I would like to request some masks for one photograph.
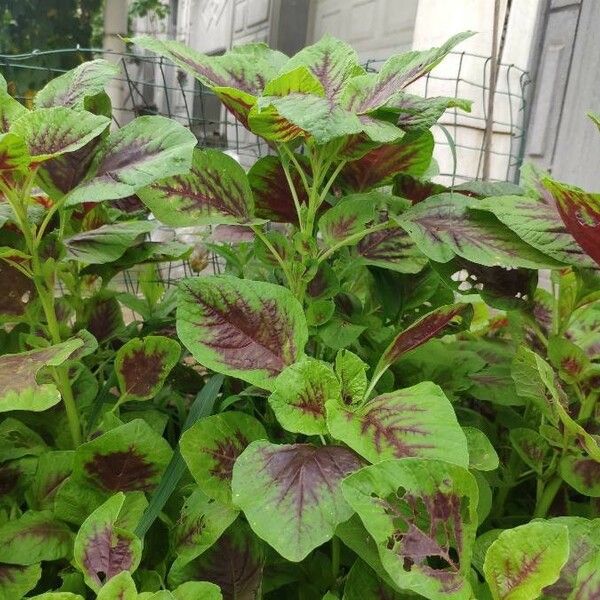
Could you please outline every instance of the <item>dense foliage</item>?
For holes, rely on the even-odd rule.
[[[462,34],[438,48],[391,57],[378,73],[366,73],[350,46],[329,36],[290,58],[261,44],[244,45],[220,57],[203,56],[177,43],[140,38],[135,43],[167,57],[208,86],[243,125],[266,140],[274,151],[245,170],[231,156],[198,148],[191,132],[163,117],[142,117],[110,132],[110,102],[102,89],[116,72],[106,61],[89,62],[46,85],[28,111],[0,88],[0,277],[3,293],[0,304],[0,598],[135,600],[288,599],[593,599],[600,593],[600,454],[597,419],[600,369],[600,198],[525,168],[521,185],[473,181],[450,188],[437,184],[431,129],[448,107],[470,109],[470,102],[449,98],[420,98],[405,91],[469,34]],[[173,226],[215,226],[206,246],[220,257],[224,273],[183,279],[177,289],[160,283],[160,263],[189,255],[185,245],[148,240],[157,221]],[[137,273],[140,295],[122,291],[117,277],[124,271]],[[550,270],[548,285],[538,285],[538,270]]]

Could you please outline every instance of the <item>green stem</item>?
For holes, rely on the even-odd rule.
[[[285,144],[281,146],[288,156],[293,163],[300,177],[305,190],[307,195],[311,194],[310,193],[310,187],[304,170],[300,164],[295,153]]]
[[[301,231],[304,229],[303,224],[301,207],[297,191],[294,184],[289,168],[282,156],[280,156],[282,167],[284,171],[287,182],[291,192],[297,215],[298,219],[299,226]],[[289,152],[292,157],[294,152],[289,151],[285,145],[281,147]],[[302,173],[301,178],[305,177]],[[295,161],[295,157],[292,159]],[[305,181],[303,178],[303,183]]]
[[[556,474],[545,486],[538,503],[537,504],[534,513],[534,518],[544,518],[547,514],[563,482],[562,478]]]
[[[341,171],[348,161],[346,160],[342,160],[335,169],[331,176],[324,187],[319,198],[317,209],[319,208],[322,203],[325,199],[331,187],[339,175]]]
[[[277,261],[282,269],[286,277],[288,283],[288,287],[293,291],[294,283],[288,270],[284,260],[276,249],[258,226],[254,225],[251,227],[256,236],[257,236]]]

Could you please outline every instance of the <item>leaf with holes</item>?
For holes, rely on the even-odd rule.
[[[468,31],[454,35],[440,47],[436,47],[425,51],[412,51],[389,58],[383,65],[378,73],[372,73],[352,78],[346,83],[342,92],[342,104],[357,113],[368,113],[374,111],[395,99],[398,94],[411,83],[431,70],[458,44],[475,34]]]
[[[0,563],[19,565],[33,565],[45,561],[52,561],[71,557],[73,536],[68,526],[55,518],[51,511],[35,512],[31,511],[25,513],[20,518],[8,521],[0,526]]]
[[[135,243],[138,238],[156,229],[157,223],[150,221],[126,221],[103,225],[88,231],[83,231],[63,240],[66,250],[66,258],[86,264],[103,264],[115,261],[123,255],[127,249]]]
[[[558,267],[560,263],[526,243],[491,214],[471,209],[479,201],[460,194],[445,193],[437,195],[415,205],[396,218],[397,223],[406,230],[422,252],[432,260],[444,263],[449,261],[457,255],[475,263],[487,266],[521,267],[534,269]]]
[[[600,497],[600,462],[597,461],[590,457],[581,455],[564,455],[560,462],[560,474],[564,481],[577,491],[582,494],[589,497]]]
[[[26,113],[12,124],[10,131],[24,140],[29,154],[33,163],[43,162],[60,155],[76,151],[103,133],[110,124],[110,120],[106,117],[94,115],[86,111],[76,111],[63,107],[53,107],[34,110]]]
[[[142,543],[130,530],[124,527],[122,522],[125,503],[125,495],[120,492],[111,497],[99,507],[83,522],[76,536],[74,547],[74,562],[83,573],[86,584],[93,590],[98,592],[104,583],[124,571],[134,572],[139,564],[141,557]]]
[[[121,402],[125,396],[128,400],[138,401],[150,399],[156,395],[163,386],[167,377],[178,361],[181,353],[181,348],[175,340],[162,336],[148,336],[143,338],[132,339],[119,349],[115,358],[115,370],[121,394]]]
[[[52,80],[37,93],[34,99],[35,108],[47,108],[55,106],[62,106],[83,109],[86,98],[94,96],[104,91],[107,83],[119,74],[119,69],[115,64],[102,59],[98,59],[86,62],[58,77]]]
[[[190,495],[185,501],[179,518],[171,535],[171,551],[176,557],[171,568],[175,571],[179,571],[186,565],[214,545],[224,532],[235,520],[238,515],[238,510],[227,506],[208,497],[198,489]]]
[[[181,453],[199,488],[208,496],[226,504],[231,504],[231,480],[234,463],[250,442],[268,437],[262,424],[253,417],[242,412],[228,411],[217,415],[213,415],[200,419],[181,436],[180,447]]]
[[[268,399],[278,421],[288,431],[310,435],[323,434],[327,433],[327,427],[325,419],[325,403],[330,400],[339,400],[341,392],[340,384],[332,368],[326,363],[313,358],[305,357],[302,360],[286,368],[276,379],[273,392]]]
[[[307,327],[301,305],[287,289],[270,283],[242,280],[229,276],[213,276],[183,280],[180,286],[180,299],[177,311],[177,330],[180,340],[190,351],[196,360],[208,368],[243,380],[266,389],[272,389],[275,377],[286,367],[301,358],[307,338]]]
[[[130,422],[110,430],[79,447],[76,452],[73,477],[77,482],[92,484],[106,493],[138,491],[150,492],[155,488],[172,455],[172,451],[168,443],[144,421],[140,419],[135,419]]]
[[[538,521],[503,531],[491,545],[486,554],[484,565],[485,578],[489,586],[494,600],[517,600],[521,598],[537,598],[545,587],[554,583],[559,577],[560,570],[567,561],[569,553],[569,539],[567,527],[550,521]]]
[[[378,187],[390,184],[394,176],[400,173],[404,173],[418,177],[425,173],[431,161],[434,144],[433,137],[430,133],[405,135],[399,142],[379,146],[371,150],[358,159],[347,163],[342,170],[340,176],[340,184],[349,191],[362,192]]]
[[[440,387],[430,382],[423,382],[409,388],[378,396],[358,407],[347,406],[339,401],[330,401],[326,404],[328,429],[333,437],[347,444],[370,462],[375,463],[390,458],[418,457],[432,459],[442,459],[466,467],[469,461],[466,438],[456,419],[452,406]]]
[[[12,133],[0,134],[0,172],[26,169],[31,160],[28,152],[28,148],[22,138]]]
[[[576,187],[561,183],[546,177],[541,180],[541,184],[551,195],[555,202],[563,222],[568,231],[583,249],[596,263],[600,266],[600,195],[588,193]]]
[[[337,525],[352,516],[352,511],[341,496],[340,481],[361,466],[361,461],[352,451],[340,446],[326,446],[316,447],[309,444],[277,445],[264,441],[255,441],[243,452],[234,465],[232,486],[234,503],[242,508],[254,532],[266,541],[286,559],[297,562],[305,558],[311,551],[331,538]]]
[[[236,521],[210,549],[180,569],[171,568],[168,579],[171,586],[184,585],[184,582],[203,580],[219,586],[226,600],[257,600],[260,596],[264,563],[265,561],[263,545],[252,533],[246,524],[241,521]],[[195,596],[191,598],[183,597],[187,600],[196,600]]]
[[[477,512],[478,490],[474,477],[465,469],[442,461],[413,459],[409,459],[389,460],[365,468],[347,478],[342,485],[344,496],[359,516],[376,543],[383,566],[396,585],[403,589],[408,589],[431,599],[446,599],[467,600],[473,597],[468,581],[470,574],[472,549],[478,522]]]
[[[88,176],[68,196],[67,205],[74,205],[84,202],[96,202],[124,198],[160,179],[188,171],[191,165],[192,153],[197,141],[194,135],[187,129],[175,121],[161,116],[145,116],[138,118],[119,129],[112,132],[102,142],[96,154]]]
[[[543,590],[543,598],[550,600],[560,600],[572,597],[568,594],[576,588],[576,582],[582,569],[600,553],[600,519],[591,520],[580,517],[559,517],[549,520],[551,524],[567,526],[569,537],[569,558],[560,571],[560,576],[557,581]],[[574,596],[580,600],[585,600],[589,596]],[[593,596],[588,599],[592,600]]]
[[[269,155],[262,157],[252,165],[248,173],[248,180],[254,196],[256,216],[276,222],[290,223],[297,224],[298,218],[290,186],[287,181],[284,169],[278,157]],[[307,194],[300,175],[296,169],[292,168],[291,175],[292,183],[297,194],[300,204],[307,204]],[[304,163],[301,155],[297,155],[301,165]]]
[[[403,331],[396,335],[382,355],[374,371],[374,378],[377,378],[404,354],[417,347],[434,337],[468,329],[473,315],[473,308],[472,304],[458,303],[452,305],[442,306],[430,312],[419,319]]]
[[[254,199],[244,170],[234,159],[223,153],[215,150],[204,150],[194,149],[191,171],[158,181],[138,192],[139,197],[160,221],[173,227],[215,224],[243,224],[251,222],[254,216]]]
[[[34,588],[40,579],[42,573],[40,564],[28,566],[14,565],[4,564],[0,563],[0,599],[5,600],[22,599],[25,594]]]
[[[515,233],[525,242],[558,261],[582,267],[594,267],[594,263],[585,253],[566,228],[561,217],[559,205],[547,190],[542,187],[540,197],[536,198],[526,195],[518,195],[496,196],[485,198],[472,204],[470,208],[490,212]]]
[[[75,351],[83,345],[83,340],[75,338],[57,345],[18,354],[7,354],[0,356],[0,412],[16,410],[24,410],[37,412],[46,410],[60,401],[61,395],[55,384],[48,381],[38,382],[37,376],[44,367],[55,367],[61,365],[70,358]]]

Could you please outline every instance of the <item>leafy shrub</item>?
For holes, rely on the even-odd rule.
[[[598,591],[600,465],[596,413],[600,350],[598,331],[599,198],[526,168],[521,185],[470,181],[450,189],[435,183],[432,128],[448,106],[469,110],[470,103],[452,98],[418,98],[405,87],[432,69],[467,33],[438,48],[392,57],[378,73],[365,73],[349,45],[329,37],[289,58],[260,44],[243,45],[220,57],[205,57],[175,42],[140,38],[136,42],[167,57],[209,86],[241,123],[268,141],[273,151],[246,170],[224,153],[194,148],[196,139],[175,121],[144,116],[110,133],[110,103],[103,89],[115,70],[103,61],[90,62],[48,84],[29,112],[2,90],[0,102],[1,278],[3,286],[0,376],[0,597],[132,599],[371,598],[594,598]],[[169,226],[214,225],[221,241],[207,244],[223,260],[224,274],[183,279],[177,292],[159,283],[156,263],[186,256],[186,247],[145,240],[155,225],[147,210]],[[119,291],[114,277],[137,268],[142,296]],[[537,284],[539,269],[551,269],[551,290]],[[138,315],[126,324],[123,305]]]

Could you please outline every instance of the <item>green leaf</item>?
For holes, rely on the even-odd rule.
[[[51,561],[66,558],[70,558],[72,551],[73,536],[68,526],[55,518],[50,511],[34,512],[29,511],[18,519],[8,521],[0,527],[0,563],[19,565],[34,565],[43,561]]]
[[[473,427],[463,427],[463,431],[466,437],[469,455],[469,468],[481,471],[491,471],[497,469],[499,465],[499,458],[492,444],[486,435],[480,429]]]
[[[562,336],[551,336],[548,341],[548,358],[553,366],[558,370],[561,377],[567,384],[575,384],[581,380],[590,365],[590,360],[583,350],[575,344]]]
[[[329,431],[333,437],[345,443],[371,463],[375,463],[391,458],[415,457],[446,460],[466,468],[469,460],[465,436],[456,419],[452,405],[438,386],[430,382],[422,382],[412,387],[379,396],[358,407],[347,406],[338,401],[329,401],[326,406]]]
[[[37,467],[34,479],[29,490],[27,498],[30,506],[37,510],[54,510],[55,498],[58,490],[65,480],[71,475],[73,466],[74,455],[74,451],[45,451],[38,459]]]
[[[399,141],[392,144],[384,144],[369,151],[360,158],[347,163],[340,173],[341,184],[349,191],[362,192],[378,187],[390,184],[394,176],[403,173],[418,177],[424,174],[430,165],[433,151],[434,143],[432,134],[428,131],[422,134],[406,135]]]
[[[569,540],[568,531],[565,526],[546,521],[538,521],[503,531],[487,550],[484,566],[485,577],[490,589],[494,600],[518,600],[528,598],[538,598],[543,588],[553,583],[558,579],[560,571],[567,560],[569,553]]]
[[[115,64],[103,59],[86,62],[58,77],[52,80],[37,93],[34,99],[35,108],[47,108],[55,106],[62,106],[83,109],[86,99],[103,92],[108,82],[118,75],[120,70]]]
[[[568,600],[594,600],[600,592],[600,553],[594,557],[579,569],[575,585],[567,599]]]
[[[470,570],[472,549],[478,522],[477,510],[478,492],[476,481],[466,469],[441,461],[406,458],[401,460],[389,460],[364,468],[347,478],[342,485],[344,496],[359,516],[376,543],[383,566],[396,585],[403,589],[408,589],[431,599],[469,599],[473,597],[468,581]]]
[[[0,600],[12,600],[23,598],[26,593],[35,587],[41,576],[41,565],[39,564],[26,567],[15,565],[10,565],[0,564]]]
[[[560,266],[558,262],[525,243],[514,233],[493,216],[484,212],[471,209],[479,201],[459,194],[446,193],[434,196],[414,206],[395,219],[397,223],[407,231],[423,253],[431,259],[438,262],[447,262],[457,255],[478,264],[489,266],[521,267],[537,269]]]
[[[533,430],[525,428],[515,428],[510,430],[509,437],[513,447],[525,463],[541,475],[550,451],[550,447],[547,441],[537,432]]]
[[[0,412],[15,410],[25,410],[37,412],[46,410],[60,401],[61,395],[54,383],[38,383],[36,378],[41,370],[45,367],[55,367],[60,365],[70,358],[75,351],[83,345],[83,340],[75,338],[62,343],[45,348],[17,354],[7,354],[0,356]]]
[[[263,96],[277,96],[282,97],[293,93],[310,94],[323,97],[325,94],[324,86],[306,66],[299,66],[291,70],[286,70],[280,75],[268,81],[263,91]]]
[[[367,224],[375,220],[376,205],[391,198],[390,196],[375,192],[362,194],[354,194],[346,196],[337,204],[326,212],[319,220],[319,230],[327,246],[333,246],[346,240],[350,243],[360,240],[356,237],[366,229]]]
[[[86,111],[76,111],[63,107],[54,107],[38,109],[24,114],[12,124],[10,131],[24,140],[33,163],[42,162],[60,155],[76,151],[101,134],[110,125],[110,120],[106,117],[94,115]]]
[[[335,372],[339,380],[341,388],[340,395],[342,402],[346,405],[357,404],[363,400],[368,386],[368,382],[366,372],[369,368],[367,364],[363,361],[355,354],[348,350],[339,350],[336,356],[335,363]]]
[[[562,457],[560,461],[560,474],[564,481],[577,491],[582,494],[589,497],[600,497],[600,462],[588,456],[568,454]]]
[[[49,450],[41,436],[18,420],[11,417],[7,417],[0,424],[0,462],[17,459],[26,456],[31,455],[35,456],[43,454]]]
[[[186,499],[182,508],[180,516],[172,533],[172,543],[171,550],[176,556],[171,568],[176,571],[180,570],[187,564],[213,546],[229,526],[234,522],[238,515],[238,510],[232,508],[208,498],[205,494],[198,489]]]
[[[86,264],[103,264],[115,261],[122,256],[129,247],[133,245],[138,238],[156,229],[157,223],[150,221],[125,221],[104,225],[88,231],[83,231],[63,240],[65,245],[67,258]]]
[[[237,377],[265,389],[272,389],[275,377],[287,366],[295,362],[302,356],[307,337],[307,329],[302,307],[289,290],[270,283],[242,280],[229,276],[212,276],[184,280],[180,287],[180,300],[177,311],[177,330],[179,338],[197,360],[206,367],[230,376]]]
[[[161,116],[145,116],[138,118],[119,129],[110,133],[102,143],[96,155],[88,176],[79,186],[69,193],[67,205],[74,205],[84,202],[96,202],[107,200],[124,198],[160,179],[188,171],[191,165],[192,151],[197,142],[195,136],[187,129],[175,121]]]
[[[405,596],[396,591],[379,578],[367,564],[358,558],[354,563],[349,572],[345,583],[343,600],[403,600]]]
[[[322,434],[327,433],[327,427],[325,419],[325,403],[330,400],[339,400],[341,391],[339,382],[332,368],[325,362],[305,356],[302,360],[286,368],[275,380],[273,392],[268,399],[278,421],[288,431],[310,435]]]
[[[49,592],[31,597],[31,600],[84,600],[83,596],[70,592]]]
[[[168,580],[172,587],[191,581],[203,580],[219,586],[225,598],[233,600],[253,600],[260,597],[265,559],[262,543],[252,533],[246,523],[237,520],[212,547],[197,558],[180,569],[176,570],[172,568],[169,573]],[[197,600],[195,597],[191,598],[183,596],[183,600]]]
[[[224,600],[219,586],[213,583],[193,581],[187,582],[179,586],[172,592],[175,600]]]
[[[344,82],[355,75],[365,71],[359,65],[357,52],[348,43],[325,34],[317,43],[305,47],[288,60],[282,70],[287,71],[303,66],[307,67],[320,82],[328,99],[332,100],[338,97]]]
[[[100,590],[97,596],[97,600],[137,600],[137,590],[131,574],[126,570],[119,573],[107,581]]]
[[[331,538],[337,525],[350,517],[353,512],[342,497],[340,483],[343,478],[361,466],[360,460],[349,450],[340,446],[325,446],[317,447],[307,444],[277,445],[264,441],[254,441],[240,456],[234,465],[232,486],[234,503],[242,508],[252,529],[288,560],[297,562],[305,558],[311,551]]]
[[[234,463],[250,442],[268,437],[262,424],[253,417],[241,412],[229,411],[216,415],[208,416],[199,420],[182,435],[180,446],[182,455],[199,488],[208,496],[227,504],[231,504],[231,480]]]
[[[0,134],[0,172],[15,170],[21,170],[27,167],[31,161],[26,144],[21,138],[13,133]]]
[[[482,199],[472,204],[472,209],[490,212],[524,241],[545,254],[563,263],[584,267],[594,267],[594,263],[583,251],[567,230],[562,220],[556,203],[547,193],[538,198],[525,195],[496,196]]]
[[[439,48],[434,48],[424,51],[412,51],[391,57],[386,61],[377,74],[367,74],[350,79],[345,85],[342,94],[342,103],[348,108],[358,113],[366,113],[371,112],[385,105],[408,85],[434,68],[457,44],[472,36],[474,32],[467,31],[453,36]]]
[[[2,78],[0,81],[0,133],[7,133],[15,121],[23,115],[28,112],[27,108],[7,93],[6,81]]]
[[[136,401],[150,399],[156,395],[162,388],[168,375],[179,360],[181,349],[176,341],[163,336],[149,336],[142,338],[132,339],[119,349],[115,358],[115,369],[121,394],[121,401],[125,398]]]
[[[186,173],[157,181],[138,192],[138,196],[161,222],[174,227],[214,224],[242,224],[250,222],[254,215],[254,199],[244,169],[231,157],[215,150],[204,150],[194,149],[191,170]]]
[[[105,492],[112,493],[119,491],[152,491],[158,483],[165,468],[171,457],[172,451],[166,440],[152,429],[146,422],[140,419],[135,419],[130,422],[110,430],[79,447],[76,452],[73,477],[79,482],[93,485]]]
[[[391,110],[394,114],[398,113],[396,122],[399,127],[408,132],[422,132],[429,129],[437,123],[447,109],[453,108],[457,108],[467,112],[471,112],[472,101],[453,97],[431,97],[425,98],[410,94],[402,93],[398,99],[388,104],[386,108]]]
[[[86,584],[94,591],[98,592],[104,583],[124,571],[134,572],[139,564],[141,557],[142,545],[140,540],[129,530],[123,527],[121,522],[125,505],[125,495],[120,492],[111,497],[91,514],[83,523],[76,536],[74,548],[74,559],[77,566],[83,573]]]

